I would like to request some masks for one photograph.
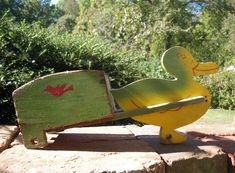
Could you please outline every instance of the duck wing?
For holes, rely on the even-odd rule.
[[[132,110],[133,109],[145,107],[154,105],[164,103],[177,101],[185,98],[184,94],[180,93],[178,88],[181,87],[180,90],[184,89],[180,86],[176,86],[178,82],[168,80],[150,79],[145,79],[130,84],[122,88],[113,90],[111,91],[115,100],[121,109],[124,111]]]

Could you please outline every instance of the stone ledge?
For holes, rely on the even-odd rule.
[[[233,124],[191,124],[178,129],[181,131],[186,132],[188,133],[193,132],[195,132],[200,133],[208,135],[225,136],[235,136],[235,125]]]
[[[199,141],[202,143],[209,145],[215,145],[221,148],[223,152],[227,153],[228,158],[229,172],[230,173],[235,173],[235,136],[225,136],[209,135],[193,131],[193,132],[191,131],[187,134],[193,137],[195,141]]]
[[[228,157],[229,171],[229,173],[235,173],[235,125],[233,124],[207,124],[209,125],[201,124],[192,124],[181,128],[180,129],[180,130],[186,133],[190,136],[194,138],[195,141],[199,141],[205,144],[210,145],[214,145],[219,147],[223,150],[222,151],[226,153]]]
[[[155,126],[146,125],[138,129],[136,126],[127,126],[138,138],[143,140],[149,144],[157,153],[159,153],[162,158],[166,164],[166,172],[169,173],[193,172],[198,173],[227,173],[228,166],[227,159],[227,155],[223,152],[221,148],[215,145],[212,145],[198,141],[190,137],[188,139],[186,142],[178,145],[164,145],[160,144],[159,132],[160,128]]]
[[[146,173],[165,173],[165,165],[160,156],[147,144],[143,141],[138,139],[126,128],[119,126],[115,126],[113,127],[99,127],[79,128],[69,129],[63,132],[63,133],[48,135],[52,142],[54,140],[46,149],[34,150],[28,150],[21,144],[19,138],[14,143],[13,147],[4,151],[0,155],[0,172],[3,171],[13,173],[28,173],[32,172],[43,173],[62,173],[66,172],[70,173],[90,173],[88,172],[99,173],[103,172],[112,173],[123,173],[128,172],[137,173],[141,172]]]
[[[141,127],[133,125],[127,126],[113,126],[97,127],[75,128],[69,129],[59,133],[49,134],[48,136],[50,144],[47,148],[38,150],[27,150],[22,144],[20,135],[12,144],[12,148],[7,149],[0,154],[0,172],[7,173],[16,173],[20,172],[25,173],[36,172],[38,173],[43,172],[66,172],[87,173],[91,172],[95,173],[108,172],[116,173],[123,172],[121,173],[130,172],[135,173],[139,172],[170,173],[193,172],[198,173],[228,173],[228,158],[225,152],[230,150],[226,150],[221,146],[217,146],[209,141],[203,141],[202,138],[190,137],[185,143],[177,145],[164,145],[160,144],[159,135],[159,127],[148,125]],[[230,173],[233,173],[233,167],[230,167]],[[190,132],[195,131],[191,129]]]

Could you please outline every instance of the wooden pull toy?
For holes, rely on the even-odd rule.
[[[161,142],[167,144],[173,144],[180,143],[186,140],[186,136],[174,130],[178,128],[191,123],[198,119],[208,110],[211,101],[211,97],[207,89],[193,80],[193,75],[202,75],[214,73],[218,71],[218,66],[213,63],[209,63],[201,64],[194,60],[191,54],[183,47],[176,46],[169,49],[164,53],[161,59],[162,67],[174,77],[174,80],[152,79],[144,79],[136,81],[120,89],[111,89],[108,78],[103,71],[84,70],[63,72],[45,76],[29,82],[14,91],[13,96],[18,122],[22,133],[24,144],[27,148],[42,148],[47,145],[46,132],[59,131],[72,127],[78,127],[87,126],[130,117],[137,121],[149,124],[156,125],[161,127],[160,134]],[[121,108],[116,109],[115,102]]]

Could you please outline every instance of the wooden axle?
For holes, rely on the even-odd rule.
[[[119,120],[121,119],[133,117],[133,116],[144,115],[156,112],[165,111],[171,109],[177,108],[190,105],[201,103],[204,101],[204,97],[202,96],[199,96],[195,97],[183,99],[175,102],[164,103],[150,106],[136,109],[124,112],[119,110],[115,110],[114,114],[113,112],[114,118],[111,120]]]

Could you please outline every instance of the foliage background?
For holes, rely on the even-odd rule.
[[[235,71],[228,71],[226,67],[234,68],[235,62],[235,3],[231,0],[216,0],[212,1],[204,0],[187,1],[159,0],[82,0],[61,0],[55,5],[50,4],[50,0],[0,0],[0,116],[0,124],[16,124],[15,114],[11,94],[16,88],[29,81],[43,75],[62,71],[78,69],[92,69],[103,70],[109,75],[112,87],[117,88],[138,79],[149,77],[162,78],[171,78],[161,69],[159,61],[161,54],[169,47],[177,45],[183,46],[190,50],[195,58],[201,61],[214,61],[220,65],[221,70],[218,74],[196,79],[208,87],[213,96],[212,108],[235,109]]]

